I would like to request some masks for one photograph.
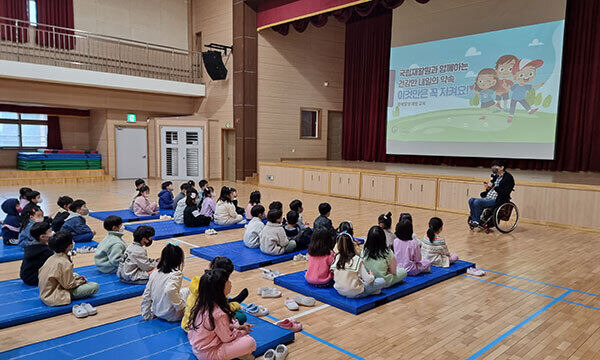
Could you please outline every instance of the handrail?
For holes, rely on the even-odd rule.
[[[0,16],[0,23],[7,23],[3,21],[15,22],[16,25],[23,24],[27,27],[31,26],[34,27],[41,26],[53,29],[44,31],[53,31],[57,29],[70,32],[74,35],[78,35],[86,37],[91,37],[118,42],[127,42],[131,44],[137,44],[144,47],[149,46],[159,49],[164,49],[170,51],[175,51],[192,54],[194,53],[199,54],[199,52],[163,45],[130,39],[107,35],[104,35],[76,29],[44,24],[39,22],[33,23],[26,20],[22,20],[13,18],[9,18]]]

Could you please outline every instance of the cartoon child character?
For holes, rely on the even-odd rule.
[[[503,55],[497,60],[495,68],[498,76],[498,87],[496,91],[496,106],[507,111],[508,111],[507,103],[509,98],[509,92],[510,88],[514,83],[513,81],[509,80],[513,75],[512,71],[514,67],[518,60],[516,56],[512,55]],[[503,102],[503,106],[499,105],[501,100]]]
[[[520,103],[531,115],[539,109],[536,108],[531,108],[530,104],[526,101],[527,92],[533,88],[537,88],[543,85],[544,81],[535,85],[531,85],[536,75],[536,69],[543,65],[543,61],[539,59],[534,60],[526,59],[518,59],[512,71],[513,73],[513,78],[517,84],[512,85],[510,89],[510,100],[511,98],[508,122],[511,123],[515,112],[517,103]]]
[[[491,68],[483,68],[478,74],[476,78],[475,83],[473,87],[475,93],[479,94],[481,106],[482,109],[487,109],[495,105],[495,100],[494,95],[498,85],[498,78],[497,74],[495,70]],[[479,119],[484,119],[487,117],[483,114]]]

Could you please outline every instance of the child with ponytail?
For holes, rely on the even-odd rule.
[[[427,235],[423,238],[421,249],[422,257],[430,261],[432,266],[448,267],[458,260],[458,255],[450,253],[444,239],[438,236],[443,229],[443,221],[437,217],[432,217],[429,222],[429,227],[427,231]]]
[[[386,214],[381,214],[378,219],[378,225],[382,228],[386,238],[386,244],[388,248],[393,249],[393,244],[394,240],[396,237],[394,233],[390,230],[392,226],[392,214],[393,213],[389,212]]]

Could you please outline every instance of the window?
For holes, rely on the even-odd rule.
[[[28,3],[29,21],[32,26],[37,26],[37,11],[36,0],[29,0]]]
[[[17,148],[42,148],[47,147],[48,128],[47,123],[48,116],[45,114],[35,114],[8,112],[0,112],[0,147]]]
[[[300,139],[316,139],[320,138],[320,109],[301,108],[300,125]]]

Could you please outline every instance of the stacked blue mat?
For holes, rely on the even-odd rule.
[[[158,319],[144,321],[139,315],[129,318],[64,336],[0,353],[0,358],[6,359],[10,358],[51,360],[64,359],[131,359],[190,360],[195,359],[185,331],[180,327],[180,323],[171,323]],[[257,350],[252,354],[258,357],[271,348],[275,348],[278,344],[291,343],[294,339],[294,333],[251,315],[247,315],[247,322],[254,325],[251,335],[257,342]]]
[[[306,249],[280,255],[271,255],[265,254],[259,249],[246,248],[242,240],[214,245],[194,248],[190,251],[192,255],[208,260],[213,260],[215,257],[227,255],[232,260],[235,270],[241,272],[269,265],[292,260],[295,255],[308,253]],[[360,243],[365,241],[361,239],[355,239]]]
[[[436,267],[431,266],[431,273],[423,273],[416,276],[409,276],[402,282],[390,288],[383,289],[379,295],[374,295],[358,299],[352,299],[339,295],[334,288],[318,288],[307,283],[304,276],[307,271],[302,271],[277,277],[273,280],[275,284],[304,295],[313,297],[318,300],[354,314],[358,314],[374,308],[383,304],[407,295],[450,278],[454,277],[466,272],[467,268],[475,266],[474,263],[459,260],[448,268]]]
[[[123,209],[121,210],[100,211],[94,212],[90,212],[89,216],[104,221],[107,217],[112,215],[119,216],[124,222],[128,222],[145,221],[150,220],[159,219],[161,215],[173,216],[174,212],[174,209],[160,210],[159,214],[156,215],[140,216],[135,215],[131,210],[127,209]]]
[[[98,153],[51,153],[29,152],[18,152],[18,159],[27,160],[101,160],[102,156]]]
[[[167,220],[163,221],[131,224],[125,225],[125,229],[132,232],[138,227],[144,225],[153,227],[155,230],[155,235],[153,239],[157,240],[190,235],[203,234],[206,230],[211,229],[218,231],[241,228],[245,227],[246,224],[218,225],[213,222],[208,226],[204,227],[187,227],[183,224],[178,224],[173,220]]]
[[[134,285],[122,283],[115,274],[104,274],[97,270],[95,265],[74,269],[78,274],[84,276],[90,281],[100,283],[99,292],[90,298],[74,301],[69,305],[53,307],[46,306],[40,299],[38,287],[26,285],[19,279],[8,280],[0,282],[0,322],[0,328],[4,328],[72,312],[72,305],[85,302],[96,306],[142,295],[146,285]]]
[[[13,245],[6,245],[2,242],[0,242],[0,263],[19,260],[23,259],[24,253],[23,249],[19,246]],[[94,241],[89,242],[74,242],[74,248],[87,247],[97,247],[98,243]]]

